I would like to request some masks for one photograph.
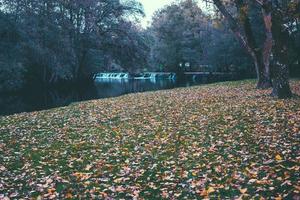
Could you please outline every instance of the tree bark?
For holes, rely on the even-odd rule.
[[[289,77],[288,68],[286,64],[281,63],[277,61],[278,62],[274,64],[273,68],[274,74],[273,83],[273,87],[272,96],[278,97],[280,99],[284,99],[291,98],[292,96],[292,94],[289,83]]]
[[[263,12],[263,16],[265,24],[266,32],[266,39],[264,44],[263,57],[263,61],[266,68],[266,74],[269,75],[270,75],[270,58],[272,50],[272,43],[273,41],[271,29],[272,25],[271,18],[271,13],[269,13]]]
[[[265,34],[266,38],[265,40],[262,54],[264,66],[265,74],[269,79],[268,81],[269,81],[271,85],[269,86],[272,86],[271,82],[270,69],[270,62],[272,51],[273,42],[272,29],[272,22],[271,9],[263,9],[262,7],[262,11],[265,28]]]
[[[288,57],[287,54],[287,41],[289,37],[289,35],[287,31],[283,26],[283,20],[282,22],[283,17],[280,11],[273,9],[272,16],[272,33],[274,41],[273,50],[274,57],[273,64],[273,88],[272,95],[277,97],[281,99],[284,99],[292,97],[292,94],[289,83]]]
[[[250,55],[252,56],[254,64],[255,64],[258,82],[257,80],[257,88],[260,89],[266,89],[272,87],[269,64],[270,52],[267,54],[265,53],[266,45],[265,45],[263,50],[257,45],[254,35],[249,17],[249,5],[243,0],[235,0],[236,5],[238,10],[239,10],[239,18],[243,27],[245,35],[245,37],[249,46],[251,50]],[[269,38],[270,37],[266,37],[266,39],[265,44],[268,44]],[[272,46],[272,39],[271,41],[271,48]]]
[[[255,50],[255,62],[258,62],[254,64],[257,65],[258,70],[257,71],[257,84],[256,88],[259,89],[266,89],[272,87],[272,81],[271,83],[270,73],[268,73],[268,69],[266,69],[266,64],[265,66],[264,58],[262,54],[261,50],[257,50],[256,52]]]

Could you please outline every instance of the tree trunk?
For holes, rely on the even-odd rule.
[[[288,68],[286,64],[283,64],[278,61],[274,64],[273,69],[274,74],[273,83],[273,87],[272,96],[278,97],[280,99],[292,98],[292,94],[289,83],[289,77]]]
[[[273,65],[273,88],[272,95],[277,97],[281,99],[284,99],[292,97],[292,94],[289,83],[288,58],[287,55],[287,41],[289,37],[287,30],[283,27],[283,20],[282,22],[283,17],[280,12],[274,9],[272,13],[272,33],[274,41],[273,52],[274,56]]]
[[[254,63],[257,75],[257,88],[260,89],[266,89],[272,87],[272,85],[270,75],[269,61],[270,57],[270,51],[268,55],[266,49],[266,44],[269,44],[268,40],[270,38],[266,37],[265,45],[263,50],[257,45],[252,28],[249,16],[249,4],[248,4],[243,0],[235,0],[236,5],[239,12],[239,18],[241,22],[240,22],[243,27],[245,35],[245,38],[247,41],[249,48],[248,52],[252,58]],[[272,46],[272,39],[271,42],[271,48],[268,49],[271,50]]]
[[[270,77],[270,71],[268,61],[269,63],[269,55],[263,53],[256,44],[251,25],[247,12],[242,9],[245,5],[243,1],[236,1],[236,5],[239,11],[240,16],[243,20],[242,25],[244,30],[245,36],[241,33],[243,32],[237,20],[227,11],[225,7],[220,0],[212,0],[218,9],[224,16],[227,20],[230,28],[242,46],[248,53],[251,57],[255,66],[257,77],[258,82],[257,83],[257,89],[263,89],[270,88],[272,85]]]
[[[266,38],[264,42],[264,46],[263,48],[262,55],[264,66],[265,74],[268,78],[269,80],[270,87],[272,86],[271,82],[270,69],[270,62],[272,51],[273,42],[272,29],[272,15],[271,17],[272,11],[271,13],[272,9],[271,8],[263,7],[262,8],[262,12],[265,28],[265,34]]]
[[[265,63],[263,62],[263,58],[262,54],[259,49],[259,52],[256,52],[255,55],[255,59],[254,59],[257,72],[257,84],[256,88],[259,89],[266,89],[272,87],[272,83],[270,78],[270,74],[267,71]]]

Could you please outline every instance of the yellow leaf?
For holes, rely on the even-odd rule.
[[[123,178],[118,178],[113,181],[115,183],[121,183],[123,180]]]
[[[240,189],[240,191],[243,195],[244,194],[247,192],[247,188],[243,188],[245,189]]]
[[[87,165],[85,169],[85,170],[89,171],[92,167],[91,165]]]
[[[215,192],[215,189],[213,187],[209,187],[207,190],[208,195],[209,194]]]
[[[275,158],[277,161],[281,161],[283,159],[278,153]]]
[[[42,200],[42,196],[40,195],[35,199],[38,200]]]
[[[85,183],[84,181],[84,186],[86,186],[90,185],[90,181],[86,181]]]

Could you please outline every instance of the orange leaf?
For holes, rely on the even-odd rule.
[[[65,198],[69,199],[73,198],[73,195],[69,192],[68,192],[65,197]]]
[[[277,161],[281,161],[283,159],[278,153],[275,158]]]
[[[244,194],[247,192],[247,188],[243,188],[245,189],[240,189],[240,191],[243,195]]]

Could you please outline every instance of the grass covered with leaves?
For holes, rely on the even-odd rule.
[[[102,199],[185,199],[222,198],[259,199],[263,198],[292,199],[300,199],[300,97],[295,97],[289,100],[277,100],[269,96],[270,90],[261,91],[255,89],[254,81],[222,83],[162,91],[126,95],[121,97],[72,104],[71,106],[45,111],[20,114],[0,118],[0,199],[34,198],[39,199],[87,199],[91,198]],[[292,81],[293,92],[300,94],[299,81]]]

